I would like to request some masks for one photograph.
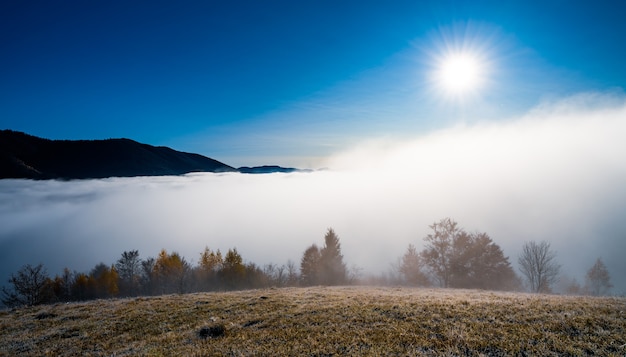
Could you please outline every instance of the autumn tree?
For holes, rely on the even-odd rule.
[[[303,285],[307,286],[311,286],[315,285],[319,283],[319,268],[321,256],[320,255],[320,251],[317,245],[313,244],[308,248],[305,251],[301,260],[300,269],[300,274],[301,280]]]
[[[535,293],[543,292],[547,293],[551,291],[551,286],[558,278],[560,266],[556,261],[556,253],[550,249],[550,244],[545,241],[538,243],[532,241],[524,243],[522,251],[518,258],[519,269],[525,278],[531,291]]]
[[[613,286],[610,282],[610,275],[605,265],[599,257],[595,263],[588,271],[586,275],[586,288],[589,293],[593,295],[599,296],[607,294],[612,287]]]
[[[73,275],[71,271],[66,267],[63,271],[62,275],[57,275],[53,280],[53,289],[54,295],[58,300],[66,302],[72,300],[72,289]]]
[[[130,251],[124,251],[115,264],[115,268],[119,276],[120,282],[119,286],[121,295],[126,296],[134,296],[138,294],[141,275],[141,262],[138,250],[134,250]]]
[[[161,293],[183,293],[186,291],[191,268],[190,264],[176,252],[168,254],[166,250],[162,249],[154,264],[154,272],[161,290]]]
[[[404,280],[408,285],[415,286],[425,286],[430,285],[428,278],[422,270],[423,266],[422,258],[413,244],[409,244],[407,250],[400,261],[398,269]]]
[[[200,254],[200,258],[196,270],[196,281],[200,289],[201,290],[205,291],[216,288],[218,284],[217,277],[217,273],[222,269],[223,261],[222,255],[219,249],[214,251],[205,246],[204,251]]]
[[[231,289],[235,289],[239,288],[244,284],[246,272],[246,268],[243,263],[243,259],[235,247],[234,249],[229,249],[224,258],[222,268],[219,272],[219,275],[226,288]]]
[[[76,271],[73,275],[72,290],[72,298],[79,301],[96,298],[93,289],[94,284],[91,277],[84,273],[76,273]]]
[[[11,285],[11,289],[3,286],[0,300],[7,306],[11,307],[18,306],[31,306],[50,302],[53,297],[52,282],[48,275],[46,270],[42,264],[34,266],[27,264],[20,269],[16,274],[12,274],[8,281]]]
[[[329,228],[324,238],[325,243],[323,247],[320,251],[319,272],[319,278],[321,284],[328,285],[338,285],[345,284],[347,277],[347,271],[346,266],[343,260],[339,238],[332,228]]]
[[[114,266],[110,266],[110,267],[103,263],[99,263],[91,271],[90,275],[92,288],[96,297],[100,298],[109,297],[113,297],[117,295],[119,291],[118,284],[118,274]]]

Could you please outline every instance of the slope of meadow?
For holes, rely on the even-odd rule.
[[[146,297],[51,305],[0,311],[0,355],[42,356],[47,355],[167,356],[176,355],[203,356],[274,356],[387,355],[432,356],[577,355],[626,356],[626,298],[599,298],[501,293],[467,290],[449,290],[355,287],[315,287]]]

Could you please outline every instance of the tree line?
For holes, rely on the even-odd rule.
[[[396,269],[400,275],[403,283],[415,286],[436,286],[446,288],[464,288],[498,290],[530,291],[534,293],[552,293],[554,284],[559,280],[561,266],[557,263],[557,254],[546,241],[538,242],[533,241],[525,242],[518,257],[518,263],[521,277],[517,275],[502,250],[486,233],[480,232],[469,233],[459,227],[458,223],[448,217],[430,225],[431,232],[424,239],[424,249],[419,253],[412,243],[396,265]],[[581,287],[575,281],[565,288],[565,293],[600,295],[607,294],[612,286],[609,272],[599,257],[596,262],[587,272],[585,286]]]
[[[24,266],[9,278],[9,285],[0,290],[0,298],[5,306],[27,306],[55,302],[79,301],[103,298],[246,289],[273,287],[326,285],[341,285],[359,283],[359,268],[348,269],[344,261],[339,236],[329,227],[324,237],[324,245],[311,244],[303,253],[298,267],[291,259],[284,265],[268,264],[262,267],[245,261],[235,247],[224,253],[207,247],[201,252],[197,263],[193,265],[178,253],[161,250],[157,257],[140,258],[138,250],[126,251],[112,264],[99,263],[87,274],[65,268],[61,274],[51,278],[42,264]],[[413,286],[437,286],[445,288],[468,288],[498,290],[521,290],[525,288],[533,292],[549,293],[559,274],[560,266],[556,261],[556,254],[547,242],[526,242],[518,259],[521,279],[515,272],[500,247],[485,232],[468,233],[449,217],[429,225],[431,232],[424,239],[424,249],[420,251],[411,243],[394,268],[401,278],[392,282]],[[611,287],[609,272],[599,258],[587,275],[585,288],[571,286],[571,293],[606,294]]]
[[[224,255],[219,249],[215,251],[207,247],[201,252],[197,264],[193,265],[177,252],[168,252],[163,248],[156,258],[152,257],[141,259],[138,250],[124,251],[116,262],[110,265],[99,263],[88,273],[74,272],[66,267],[60,275],[51,278],[42,264],[34,265],[27,264],[9,278],[10,287],[3,287],[0,294],[3,305],[10,306],[34,305],[55,302],[81,301],[104,298],[214,291],[249,289],[272,287],[323,285],[340,285],[348,283],[348,271],[344,262],[339,238],[331,227],[325,235],[325,244],[321,249],[314,244],[305,251],[299,267],[291,259],[284,265],[268,264],[262,267],[250,262],[246,263],[236,248],[230,249]]]

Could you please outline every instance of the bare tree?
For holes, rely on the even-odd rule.
[[[524,244],[522,251],[518,258],[518,262],[520,266],[520,271],[526,279],[530,289],[534,293],[547,292],[551,291],[550,285],[557,281],[560,269],[560,265],[556,261],[556,253],[550,249],[550,244],[545,241],[538,243],[531,241]]]
[[[298,272],[296,265],[292,260],[288,260],[287,265],[286,263],[287,273],[287,285],[290,286],[297,286],[298,284],[299,277]]]
[[[612,284],[610,282],[610,275],[606,267],[599,257],[596,262],[588,271],[586,277],[586,287],[590,294],[598,296],[604,295],[612,288]]]
[[[285,265],[278,266],[278,265],[271,263],[264,265],[263,270],[264,274],[268,280],[268,284],[271,286],[282,287],[287,284],[287,276],[286,271],[287,269]]]
[[[346,272],[347,276],[347,283],[350,284],[359,284],[362,279],[363,273],[363,269],[357,265],[356,264],[352,264],[349,269],[348,268]]]
[[[45,268],[40,264],[33,266],[27,264],[20,269],[17,273],[10,276],[9,282],[12,286],[12,291],[3,286],[1,300],[7,306],[11,307],[24,305],[29,306],[47,303],[50,302],[53,296],[52,281],[49,277]]]

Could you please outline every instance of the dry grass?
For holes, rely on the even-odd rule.
[[[180,355],[199,356],[295,356],[367,355],[438,356],[570,355],[575,356],[589,355],[626,356],[626,298],[567,297],[470,291],[392,288],[339,287],[335,288],[293,288],[221,293],[209,293],[100,301],[42,306],[0,312],[0,355],[51,356],[69,355],[162,356]]]

